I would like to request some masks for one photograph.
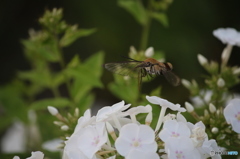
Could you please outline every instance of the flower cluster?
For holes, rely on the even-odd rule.
[[[172,158],[176,156],[179,158],[206,158],[210,156],[211,150],[218,150],[217,142],[213,139],[209,140],[205,130],[205,125],[201,122],[196,123],[195,125],[187,121],[180,113],[187,111],[178,104],[174,104],[164,99],[154,96],[145,96],[150,103],[161,106],[161,110],[155,130],[150,126],[152,119],[152,107],[149,105],[130,108],[130,104],[125,105],[124,100],[111,106],[106,106],[99,110],[96,116],[90,116],[90,110],[86,111],[83,116],[79,118],[78,123],[73,134],[68,139],[65,144],[63,159],[76,159],[80,158],[87,159],[108,158],[113,159],[118,156],[122,156],[128,159],[144,159],[149,158],[154,159],[158,159],[161,157],[168,156],[168,158]],[[145,125],[139,122],[135,116],[140,113],[147,113],[145,121]],[[178,112],[177,115],[171,114],[165,115],[166,109],[168,108]],[[215,158],[220,158],[220,156],[216,154]],[[160,129],[162,124],[163,124],[162,129]]]

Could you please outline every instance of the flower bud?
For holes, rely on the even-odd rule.
[[[191,87],[191,83],[187,80],[186,79],[182,79],[181,81],[183,85],[187,88],[190,88]]]
[[[64,124],[62,122],[58,121],[54,121],[53,123],[58,126],[62,126]]]
[[[152,57],[154,53],[154,51],[153,47],[149,47],[145,52],[145,56],[148,57]]]
[[[194,111],[194,107],[188,102],[185,102],[185,106],[188,112],[190,113]]]
[[[219,132],[219,129],[217,127],[213,127],[211,131],[214,135],[215,134]]]
[[[215,113],[216,112],[216,108],[211,102],[209,105],[209,109],[211,113]]]
[[[152,111],[150,111],[147,116],[145,120],[146,125],[150,125],[152,121]]]
[[[113,132],[114,132],[114,130],[112,126],[109,122],[106,122],[106,126],[107,130],[110,134]]]
[[[69,127],[67,125],[63,125],[62,127],[61,125],[61,130],[65,131],[69,130]]]
[[[197,55],[199,63],[203,66],[204,65],[208,63],[207,59],[202,55],[200,54]]]
[[[233,70],[233,74],[235,75],[239,75],[240,73],[240,68],[237,68]]]
[[[58,114],[58,110],[54,107],[53,106],[49,106],[47,107],[49,112],[50,112],[51,115],[56,116]]]
[[[205,108],[204,112],[204,116],[208,116],[209,114],[209,113]]]
[[[225,81],[221,78],[219,78],[217,82],[218,87],[221,87],[219,88],[224,87],[225,83]]]

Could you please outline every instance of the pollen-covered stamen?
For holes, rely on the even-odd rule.
[[[176,151],[175,153],[176,155],[176,159],[185,159],[185,157],[182,151]]]
[[[172,137],[177,137],[181,134],[174,132],[172,132],[171,138]]]
[[[134,147],[141,147],[142,143],[141,145],[141,139],[140,138],[138,139],[133,138],[132,141],[131,146]]]
[[[100,137],[98,136],[94,137],[93,140],[92,145],[94,146],[98,145],[99,141],[100,141]]]

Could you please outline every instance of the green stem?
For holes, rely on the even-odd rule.
[[[149,35],[150,29],[151,19],[147,14],[147,21],[145,25],[143,25],[143,29],[141,37],[140,48],[140,50],[145,50],[147,47]]]

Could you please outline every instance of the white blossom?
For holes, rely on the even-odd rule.
[[[138,125],[134,123],[133,123],[123,126],[122,128],[120,131],[120,132],[119,136],[115,142],[115,146],[119,154],[125,157],[129,155],[132,150],[136,150],[141,151],[146,153],[151,152],[156,152],[157,148],[157,144],[155,140],[155,134],[154,132],[149,126],[145,125]]]
[[[94,158],[96,152],[100,150],[104,143],[105,144],[107,141],[107,133],[105,127],[105,123],[101,122],[97,123],[95,124],[97,125],[91,126],[93,125],[89,125],[86,127],[77,131],[75,131],[66,143],[66,145],[64,149],[64,152],[67,159],[67,157],[70,159],[72,155],[81,155],[83,159],[85,157],[92,159],[93,158]]]
[[[240,46],[240,33],[233,28],[221,28],[217,29],[213,31],[213,35],[218,38],[218,39],[222,41],[223,44],[227,44]]]
[[[162,131],[159,133],[159,137],[162,141],[166,142],[169,138],[174,137],[174,138],[182,136],[190,137],[191,132],[190,131],[190,130],[186,124],[182,122],[178,122],[175,120],[169,120],[164,123]]]
[[[169,138],[165,144],[165,151],[167,152],[168,156],[169,159],[177,158],[182,159],[182,158],[189,159],[199,159],[201,158],[200,154],[194,146],[190,138],[189,138],[185,136],[182,136],[178,138]]]
[[[236,98],[234,99],[232,99],[228,104],[224,110],[224,116],[227,122],[232,125],[232,128],[235,132],[240,133],[240,99]]]

